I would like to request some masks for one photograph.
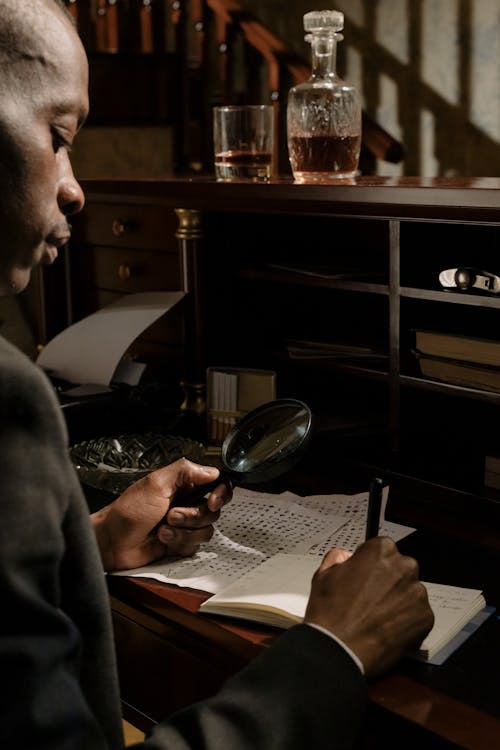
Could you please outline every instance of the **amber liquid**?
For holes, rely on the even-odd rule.
[[[222,153],[215,154],[215,173],[217,181],[241,181],[266,182],[271,178],[272,152],[227,151]]]
[[[295,180],[300,182],[311,181],[327,181],[355,176],[358,168],[361,136],[348,136],[344,137],[332,136],[322,136],[300,137],[295,136],[289,138],[288,146],[291,166]]]

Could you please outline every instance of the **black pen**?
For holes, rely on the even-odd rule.
[[[365,541],[378,535],[382,502],[383,480],[379,477],[374,477],[370,483],[368,503],[366,525]]]

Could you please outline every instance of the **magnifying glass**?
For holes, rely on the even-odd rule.
[[[261,405],[241,418],[228,434],[223,442],[221,454],[222,469],[217,480],[198,487],[196,493],[184,499],[177,498],[174,505],[194,505],[217,486],[225,481],[229,481],[234,485],[254,485],[270,481],[286,473],[298,462],[305,452],[312,433],[312,415],[308,406],[302,401],[283,398]]]

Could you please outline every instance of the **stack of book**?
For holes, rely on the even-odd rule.
[[[323,359],[342,361],[374,360],[387,360],[387,355],[373,347],[335,342],[315,341],[305,340],[289,339],[286,343],[287,352],[290,359],[305,360],[310,360]]]
[[[500,490],[500,455],[485,455],[485,467],[484,482],[487,487],[489,487]]]
[[[423,375],[444,382],[476,389],[500,392],[500,341],[424,330],[415,330],[416,355]]]
[[[276,372],[268,370],[226,367],[208,367],[207,372],[207,400],[208,434],[209,443],[220,445],[239,419],[245,414],[261,405],[274,400],[276,396]]]

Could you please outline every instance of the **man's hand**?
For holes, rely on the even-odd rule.
[[[402,556],[393,541],[386,537],[376,537],[361,545],[352,556],[335,548],[326,555],[314,576],[305,621],[322,626],[343,641],[359,658],[363,664],[367,677],[372,677],[388,670],[409,650],[417,647],[433,626],[434,619],[424,585],[418,580],[418,564],[413,558]]]
[[[223,482],[213,490],[204,501],[193,507],[182,507],[182,498],[186,496],[186,503],[192,490],[217,479],[219,472],[216,467],[199,465],[183,458],[150,474],[134,483],[117,499],[91,516],[105,570],[127,569],[141,566],[167,555],[177,555],[188,556],[194,554],[201,544],[210,540],[213,534],[213,523],[219,518],[221,508],[233,497],[230,488]],[[168,511],[175,498],[176,507]]]

